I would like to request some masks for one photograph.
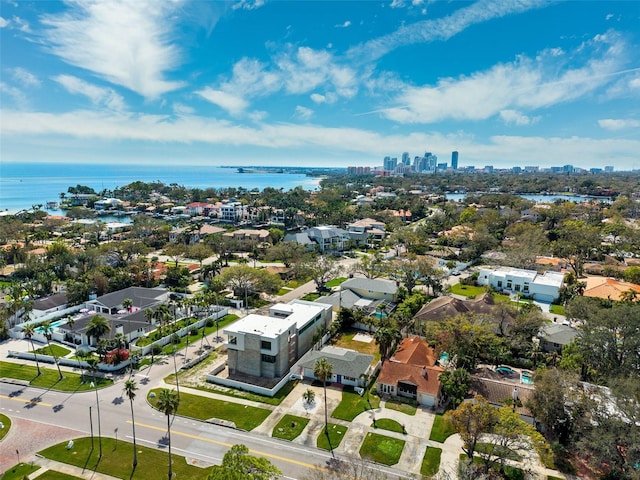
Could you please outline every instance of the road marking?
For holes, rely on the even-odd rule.
[[[322,468],[318,468],[318,466],[276,455],[254,450],[251,450],[252,453],[265,457],[266,457],[297,465],[303,467],[311,469],[316,469],[325,470]],[[198,440],[231,448],[234,444],[211,439],[192,434],[171,430],[172,435],[178,435],[184,437]],[[165,432],[166,429],[147,424],[137,423],[135,425],[158,431]],[[131,420],[126,423],[132,424]]]
[[[30,400],[2,395],[0,395],[0,398],[2,398],[16,401],[21,402],[27,404],[40,405],[50,407],[54,405],[52,404],[51,404],[43,402],[37,402],[30,399]]]

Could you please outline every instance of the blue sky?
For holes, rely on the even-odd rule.
[[[420,155],[428,151],[449,162],[452,149],[460,151],[460,166],[573,165],[589,168],[613,164],[618,170],[640,168],[640,1],[576,1],[556,2],[517,0],[463,2],[418,0],[364,1],[289,1],[245,0],[224,2],[144,0],[2,1],[0,5],[0,153],[3,161],[61,161],[82,162],[324,166],[381,165],[383,156]]]

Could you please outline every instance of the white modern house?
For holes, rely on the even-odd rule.
[[[542,274],[532,270],[528,270],[505,267],[495,269],[485,268],[480,270],[477,281],[479,285],[485,285],[493,287],[495,290],[510,294],[513,293],[519,293],[528,298],[543,302],[552,302],[558,298],[564,279],[564,274],[557,272],[548,271]]]

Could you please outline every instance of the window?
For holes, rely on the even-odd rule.
[[[503,283],[500,279],[497,283],[497,287],[500,288],[502,288]]]
[[[521,288],[522,287],[518,284],[516,284],[515,287],[515,291],[519,292]]]
[[[237,343],[237,337],[233,336],[229,336],[228,339],[228,343],[231,344],[236,345]]]
[[[525,284],[523,288],[523,292],[525,293],[529,293],[529,285],[527,284]]]
[[[276,357],[271,355],[262,354],[261,357],[262,361],[266,363],[275,363],[276,361]]]
[[[261,349],[266,350],[271,350],[271,343],[270,341],[266,341],[262,340],[261,343]]]
[[[511,289],[512,287],[512,282],[513,281],[509,280],[507,282],[507,289]]]

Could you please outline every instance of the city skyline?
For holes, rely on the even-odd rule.
[[[308,2],[241,0],[236,2],[142,1],[15,2],[3,0],[0,16],[1,64],[0,155],[5,162],[61,161],[115,163],[317,166],[382,165],[384,157],[420,156],[429,151],[450,165],[452,151],[460,151],[459,166],[507,168],[516,165],[560,166],[570,164],[589,169],[613,165],[616,171],[640,169],[640,2],[578,2],[514,1],[438,2],[415,0],[372,2]]]

